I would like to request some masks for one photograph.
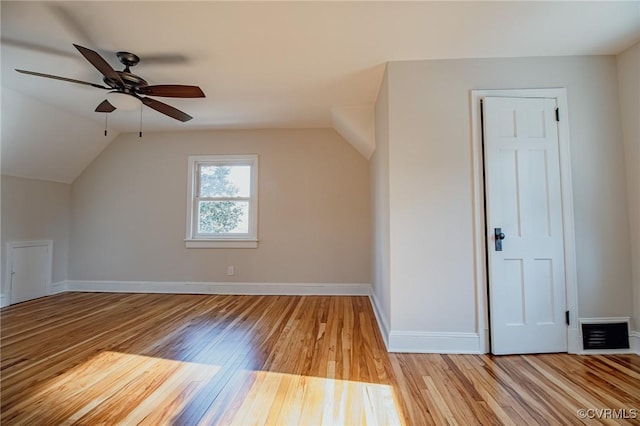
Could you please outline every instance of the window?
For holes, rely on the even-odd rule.
[[[257,195],[258,159],[257,155],[211,155],[207,156],[188,156],[189,178],[189,189],[186,246],[190,248],[257,248]]]

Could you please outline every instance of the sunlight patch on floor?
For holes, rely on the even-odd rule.
[[[143,417],[157,409],[166,397],[188,386],[192,394],[213,378],[220,370],[219,366],[187,362],[141,355],[107,351],[103,351],[79,365],[37,387],[21,404],[17,405],[14,409],[28,407],[34,419],[51,411],[58,411],[63,407],[74,407],[75,411],[68,412],[64,423],[68,424],[77,421],[87,415],[91,416],[93,410],[104,411],[107,406],[115,407],[128,399],[139,398],[140,394],[149,393],[144,400],[129,416],[137,415],[146,410]],[[6,418],[12,413],[4,412],[2,418]],[[174,406],[176,412],[180,412],[180,407]],[[109,417],[106,412],[101,418]]]
[[[245,396],[238,398],[240,402],[239,408],[223,419],[222,424],[241,425],[293,425],[306,424],[329,425],[349,424],[368,425],[397,425],[401,424],[392,386],[387,385],[265,371],[250,371],[253,384]],[[205,416],[202,423],[207,424]]]
[[[215,395],[209,400],[203,398],[206,388],[213,385],[217,375],[226,371],[224,366],[181,361],[134,354],[105,351],[43,384],[20,405],[33,411],[34,421],[52,408],[70,407],[60,422],[66,424],[91,421],[108,422],[111,418],[121,424],[170,424],[196,406],[203,412],[199,424],[219,423],[234,425],[277,425],[320,424],[401,425],[393,388],[389,385],[342,380],[275,372],[235,369],[226,379],[236,387],[222,403],[214,403]],[[137,405],[132,408],[126,403],[137,399]]]

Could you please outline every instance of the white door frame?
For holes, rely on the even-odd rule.
[[[45,284],[45,289],[46,295],[50,295],[51,293],[53,254],[53,240],[42,240],[40,241],[30,241],[10,242],[6,244],[7,253],[6,257],[5,280],[7,287],[5,290],[7,293],[7,304],[9,305],[13,303],[13,289],[12,268],[14,256],[13,249],[17,248],[47,246],[48,247],[47,266],[47,274],[48,272],[47,280]]]
[[[472,156],[473,200],[474,276],[476,292],[477,319],[476,317],[477,330],[480,340],[480,352],[487,353],[489,349],[489,335],[487,286],[485,217],[484,174],[480,101],[486,97],[555,98],[559,109],[560,120],[558,124],[561,196],[564,247],[566,302],[570,323],[567,333],[568,353],[579,353],[581,348],[578,324],[578,302],[573,200],[567,93],[566,88],[547,88],[543,89],[518,89],[470,90]]]

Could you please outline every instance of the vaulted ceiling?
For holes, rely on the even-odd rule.
[[[74,49],[74,43],[96,50],[117,70],[123,69],[114,52],[129,51],[140,55],[141,63],[131,70],[153,84],[190,84],[200,86],[208,97],[201,99],[159,99],[193,115],[194,119],[184,124],[144,107],[141,120],[145,131],[224,128],[335,127],[366,155],[370,148],[370,114],[387,61],[454,58],[617,54],[640,39],[640,1],[564,2],[447,2],[397,1],[255,2],[233,1],[48,2],[1,1],[2,104],[2,173],[69,182],[120,132],[138,131],[141,111],[115,111],[108,116],[109,136],[103,137],[104,115],[93,110],[106,97],[103,89],[19,74],[14,69],[25,69],[101,84],[101,74]]]

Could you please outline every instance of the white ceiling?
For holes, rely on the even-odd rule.
[[[70,130],[81,118],[104,125],[104,115],[92,111],[105,98],[105,90],[19,74],[13,70],[17,67],[101,84],[100,74],[72,47],[72,42],[99,51],[115,69],[123,69],[114,54],[121,49],[140,55],[141,63],[131,70],[153,84],[190,84],[202,87],[206,99],[158,99],[193,115],[194,119],[184,124],[144,107],[143,120],[144,131],[213,128],[332,127],[332,111],[374,104],[386,61],[455,58],[617,54],[640,39],[640,1],[564,2],[425,2],[375,1],[277,2],[266,1],[136,2],[16,2],[0,2],[2,45],[2,86],[68,114],[56,125]],[[3,144],[17,144],[23,138],[44,139],[47,132],[37,131],[38,116],[28,110],[20,112],[23,123],[32,122],[15,134],[3,131]],[[111,132],[138,131],[140,113],[116,110],[108,117]],[[61,150],[82,149],[84,141],[73,140]],[[3,122],[9,107],[3,91]],[[3,173],[8,165],[3,147]],[[47,141],[41,140],[43,150]]]

